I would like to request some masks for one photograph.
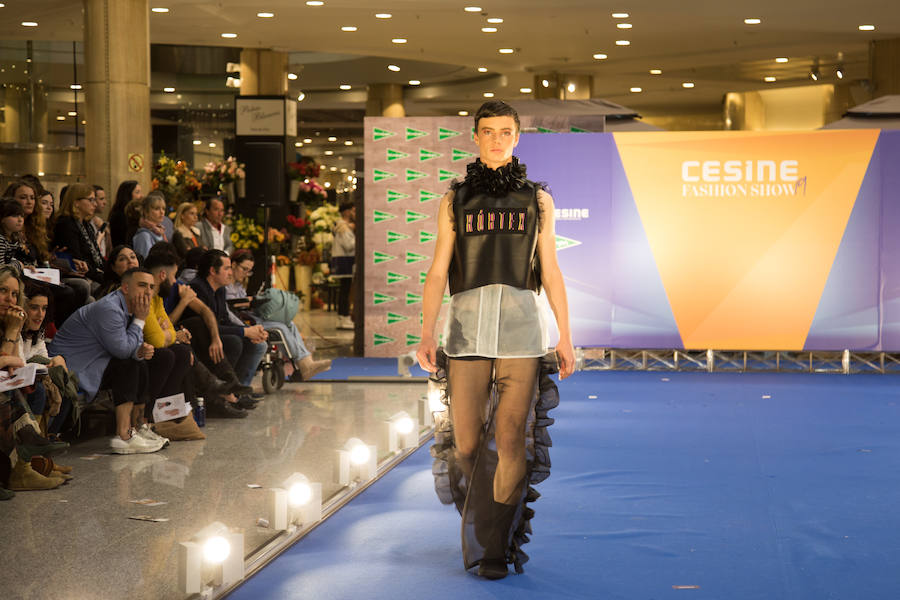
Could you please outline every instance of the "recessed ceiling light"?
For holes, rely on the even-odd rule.
[[[294,145],[296,147],[302,147],[302,142],[295,142]]]
[[[861,31],[871,31],[875,30],[875,26],[873,25],[859,25],[858,28]]]
[[[626,46],[630,45],[630,41],[628,40],[616,40],[615,43],[618,46]]]
[[[329,170],[333,172],[337,171],[337,167],[336,166],[332,166],[328,168],[330,169]]]
[[[785,63],[789,62],[789,59],[786,57],[777,57],[775,60],[776,63]]]
[[[337,141],[337,138],[334,136],[330,136],[326,139],[330,142],[334,142]]]
[[[575,83],[569,83],[566,88],[569,93],[573,93],[576,91],[576,87]]]
[[[376,12],[375,17],[381,19],[388,19],[392,18],[392,14],[390,13],[377,13]]]
[[[288,72],[287,77],[290,80],[294,80],[298,79],[298,75],[295,73],[289,73]]]
[[[482,8],[477,6],[468,6],[464,8],[464,11],[469,12],[482,12]]]
[[[202,144],[201,140],[197,139],[196,139],[192,141],[193,145],[200,145]]]
[[[391,41],[396,44],[403,44],[407,43],[408,40],[405,38],[393,38]]]
[[[398,72],[401,70],[399,66],[391,64],[387,66],[388,70],[389,70],[393,72]]]
[[[312,139],[310,138],[307,138],[303,139],[303,141],[305,144],[309,144],[312,143]]]
[[[696,85],[692,82],[683,82],[682,85],[683,88],[692,88]]]
[[[478,66],[477,71],[483,73],[488,71],[489,70],[485,67],[479,67]]]
[[[460,110],[462,111],[458,111],[458,115],[461,116],[468,116],[469,114],[469,112],[465,110]]]
[[[236,38],[238,34],[234,33],[222,33],[221,36],[223,38]]]
[[[421,84],[421,82],[422,81],[413,79],[414,80],[409,80],[409,85],[413,86],[417,86]]]
[[[70,89],[75,90],[80,90],[82,89],[82,85],[80,84],[74,83],[76,84],[70,84]]]
[[[302,102],[305,98],[306,96],[304,92],[300,92],[298,96],[297,95],[297,100],[298,102]]]
[[[216,143],[215,142],[211,142],[207,145],[211,148],[215,148],[216,147]]]
[[[660,75],[662,74],[662,70],[660,69],[650,69],[649,73],[653,75]]]
[[[481,31],[485,33],[495,33],[499,30],[495,27],[483,27],[482,26]]]
[[[757,18],[745,18],[743,23],[750,25],[757,25],[761,23],[761,19]]]
[[[630,92],[635,93],[639,93],[643,91],[641,87],[631,87],[630,90]]]
[[[608,58],[607,54],[603,53],[595,53],[597,54],[593,54],[593,58],[597,60],[604,60]]]
[[[547,88],[548,88],[550,84],[548,80],[547,79],[543,79],[541,82],[542,87]]]
[[[528,87],[523,87],[519,89],[520,93],[532,93],[532,88]]]
[[[615,26],[620,29],[630,29],[632,28],[632,24],[628,23],[619,23]]]
[[[494,17],[496,18],[489,18],[488,17],[487,22],[493,24],[499,24],[504,22],[503,18],[498,18]]]
[[[334,153],[334,151],[332,150],[327,150],[323,153],[328,156],[332,156]]]
[[[354,142],[351,140],[346,140],[345,142],[344,140],[344,145],[348,146],[352,146]]]
[[[56,116],[56,120],[59,121],[64,121],[66,117],[63,115],[60,114]]]
[[[25,21],[21,22],[21,25],[27,27],[37,27],[38,23],[37,22],[29,21]]]
[[[169,93],[173,93],[175,92],[175,88],[173,87],[164,87],[163,90],[164,92]]]
[[[167,13],[169,12],[169,8],[163,7],[155,7],[151,8],[151,11],[155,13]]]
[[[275,16],[274,13],[270,12],[258,12],[256,16],[260,18],[272,18]]]
[[[844,75],[843,69],[840,67],[838,67],[835,73],[838,79],[843,79]]]
[[[77,112],[75,111],[68,111],[67,114],[69,116],[73,116],[71,117],[77,116]]]
[[[339,87],[339,89],[344,90],[350,90],[352,86],[348,84],[341,84]]]
[[[776,77],[772,76],[768,76],[764,77],[764,79],[765,82],[774,82],[776,81]]]
[[[502,54],[510,54],[514,53],[514,49],[510,48],[500,48],[502,49],[498,49],[498,52]]]
[[[492,92],[484,92],[483,95],[483,97],[488,98],[492,98],[494,97],[494,93]]]
[[[342,173],[347,173],[347,168],[341,168],[340,171]]]
[[[322,6],[324,5],[324,1],[320,0],[307,0],[306,5],[311,6]]]
[[[359,29],[355,26],[342,26],[340,31],[349,32],[354,32],[358,30]]]

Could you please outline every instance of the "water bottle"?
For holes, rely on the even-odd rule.
[[[206,413],[205,402],[203,397],[197,397],[196,400],[197,405],[197,409],[195,413],[195,420],[199,428],[200,427],[204,427],[206,422]]]

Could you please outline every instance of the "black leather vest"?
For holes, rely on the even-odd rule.
[[[537,253],[538,213],[537,192],[540,187],[529,181],[525,186],[502,197],[495,197],[472,189],[467,181],[455,189],[453,205],[456,234],[454,250],[449,272],[450,295],[490,284],[506,284],[519,288],[540,291],[540,267]]]

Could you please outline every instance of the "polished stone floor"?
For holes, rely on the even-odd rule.
[[[394,383],[313,382],[301,384],[287,383],[280,392],[268,396],[245,420],[208,419],[205,441],[175,442],[156,454],[123,456],[109,454],[107,437],[76,442],[57,462],[73,466],[75,479],[57,490],[19,493],[11,500],[0,504],[0,552],[7,566],[2,598],[181,598],[177,590],[177,545],[214,520],[244,531],[247,557],[275,537],[274,530],[257,525],[260,518],[269,518],[270,488],[277,487],[294,472],[304,473],[310,480],[322,482],[325,501],[346,491],[334,481],[336,450],[351,436],[378,445],[386,418],[403,409],[415,418],[425,385],[420,383]],[[333,313],[304,313],[298,319],[308,340],[315,339],[314,329],[325,334],[317,340],[317,355],[341,355],[352,341],[352,332],[334,332]],[[140,514],[169,520],[161,523],[129,519]],[[157,506],[138,505],[131,501],[145,499],[166,502]],[[387,453],[379,449],[380,461]]]

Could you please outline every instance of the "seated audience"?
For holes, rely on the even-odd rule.
[[[121,281],[121,275],[130,269],[140,266],[140,259],[131,247],[127,245],[121,245],[113,248],[110,252],[104,271],[104,279],[95,295],[98,299],[118,289]]]
[[[161,191],[153,190],[143,200],[141,206],[142,222],[134,236],[132,246],[138,255],[145,258],[153,245],[159,242],[167,240],[162,224],[166,206],[165,197]]]
[[[70,257],[76,271],[90,279],[96,284],[92,286],[92,291],[98,287],[103,277],[104,264],[90,220],[93,216],[95,204],[93,187],[87,184],[77,183],[69,186],[58,213],[54,227],[54,242],[59,251],[65,252]]]
[[[143,194],[140,184],[134,180],[128,180],[121,183],[117,190],[116,199],[110,211],[108,218],[112,245],[116,246],[130,243],[131,238],[128,234],[128,225],[125,210],[128,204],[133,200],[139,200],[143,198]]]
[[[274,321],[266,321],[251,312],[250,316],[256,324],[261,324],[264,329],[278,329],[282,334],[292,358],[292,365],[295,371],[291,375],[291,381],[302,381],[307,380],[319,373],[331,368],[331,360],[313,360],[311,353],[307,350],[302,337],[294,322],[285,323]],[[226,298],[232,306],[249,309],[252,298],[248,297],[245,286],[251,276],[254,265],[253,255],[250,251],[241,249],[234,252],[231,257],[233,276],[234,282],[226,286]],[[239,304],[233,302],[239,300],[245,301]],[[241,323],[240,319],[235,317],[237,323]]]
[[[198,213],[196,205],[192,202],[185,202],[177,207],[174,225],[174,230],[172,241],[180,257],[184,259],[190,249],[200,247],[199,239],[200,235],[199,229],[195,226],[198,220]]]
[[[103,216],[106,212],[107,202],[106,193],[103,187],[94,184],[95,198],[95,213],[91,220],[91,223],[96,233],[97,239],[97,244],[101,254],[105,258],[112,247],[110,230],[108,222],[104,220]]]
[[[198,226],[200,233],[200,245],[208,249],[217,249],[229,254],[234,250],[233,243],[231,239],[231,228],[223,222],[225,213],[224,204],[219,198],[213,197],[207,200],[204,215]]]

